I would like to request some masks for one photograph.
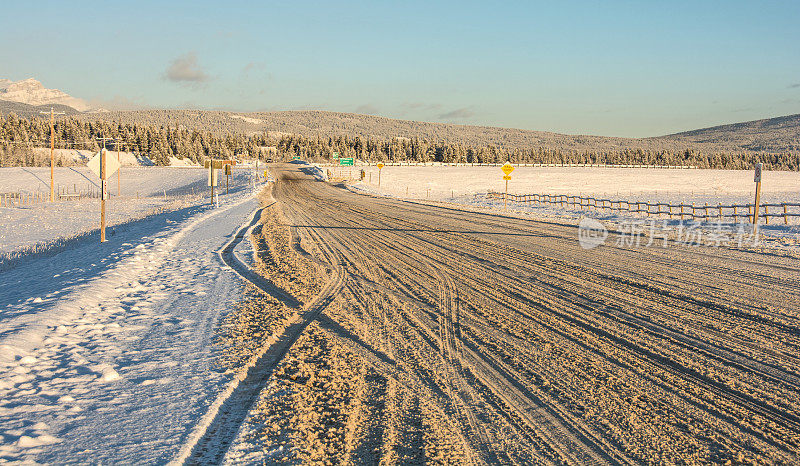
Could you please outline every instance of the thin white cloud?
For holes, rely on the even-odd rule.
[[[460,108],[439,115],[439,119],[464,119],[469,118],[475,115],[473,111],[468,108]]]
[[[358,106],[355,110],[356,113],[361,114],[373,115],[378,113],[379,112],[378,108],[370,104],[365,104]]]

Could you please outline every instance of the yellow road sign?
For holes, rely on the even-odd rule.
[[[379,170],[383,168],[384,166],[385,165],[381,162],[377,163],[376,165]]]
[[[511,180],[511,176],[509,175],[505,175],[504,177],[503,175],[503,180],[507,180],[505,181]]]
[[[513,166],[508,162],[506,162],[501,168],[504,173],[508,176],[509,175],[514,171],[515,167]]]

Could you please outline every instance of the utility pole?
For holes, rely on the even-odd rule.
[[[121,167],[121,154],[119,148],[121,142],[117,141],[115,141],[115,147],[117,154],[117,160],[120,164]],[[120,175],[121,170],[119,169],[117,170],[118,180],[118,196],[121,196],[121,173]]]
[[[55,113],[51,106],[50,115],[50,141],[51,145],[50,184],[50,201],[54,202],[55,198],[54,179],[54,115],[65,115],[65,112],[61,112]],[[47,112],[39,111],[40,114],[47,114]]]
[[[130,147],[130,143],[125,142],[121,141],[115,140],[115,149],[117,149],[117,160],[120,166],[117,171],[118,191],[118,196],[121,196],[121,152],[119,149],[121,145],[126,148]]]

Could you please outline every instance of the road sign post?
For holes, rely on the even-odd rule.
[[[209,170],[208,175],[208,185],[211,189],[211,197],[210,201],[213,206],[215,199],[215,188],[217,184],[217,174],[214,165],[213,160],[211,163],[207,163],[208,169]]]
[[[759,163],[755,166],[754,181],[756,184],[755,196],[753,217],[752,221],[755,228],[757,228],[759,215],[760,204],[761,186],[762,170],[763,164]]]
[[[354,158],[350,157],[351,158],[340,158],[339,160],[339,164],[340,166],[344,166],[351,167],[349,172],[349,176],[348,179],[352,179],[352,168],[354,165]]]
[[[226,178],[226,194],[229,194],[229,177],[231,174],[231,165],[229,164],[225,164],[224,166],[224,170]]]
[[[214,203],[216,198],[214,189],[218,184],[218,174],[217,170],[224,169],[226,176],[230,174],[231,167],[237,163],[232,160],[216,160],[212,159],[204,161],[204,167],[209,169],[208,178],[208,185],[211,189],[211,202]],[[228,181],[226,177],[226,194],[228,191]],[[265,171],[265,177],[266,175],[266,169]]]
[[[113,158],[107,158],[107,151],[104,147],[100,153],[95,155],[86,165],[101,179],[101,200],[100,241],[105,243],[106,239],[105,229],[106,227],[106,200],[108,199],[107,182],[108,178],[114,174],[119,169],[120,163]]]
[[[381,177],[382,169],[384,166],[385,165],[381,162],[378,162],[376,165],[379,171],[378,186],[379,188],[381,185]]]
[[[508,182],[511,178],[510,174],[514,171],[515,167],[508,162],[507,162],[500,168],[505,174],[502,179],[505,180],[504,206],[504,210],[508,209],[507,208],[508,188]]]

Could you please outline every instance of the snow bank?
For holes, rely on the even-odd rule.
[[[0,462],[41,463],[88,463],[164,464],[175,454],[201,415],[234,375],[216,369],[214,340],[218,322],[241,298],[242,280],[220,264],[214,252],[220,248],[257,206],[250,187],[221,197],[221,206],[213,209],[207,203],[156,215],[123,227],[100,248],[95,242],[75,244],[52,258],[38,258],[0,274],[0,426]]]
[[[202,166],[187,158],[178,158],[170,155],[169,162],[170,167],[200,167]]]
[[[301,161],[296,161],[290,162],[296,165],[300,165],[301,166],[300,170],[307,174],[311,175],[316,179],[320,181],[328,181],[327,174],[325,170],[322,166],[318,164]]]
[[[84,165],[93,157],[98,153],[96,151],[77,149],[54,149],[54,155],[57,160],[60,159],[70,164]],[[138,155],[131,152],[121,152],[109,151],[107,155],[119,159],[123,167],[151,166],[155,164],[145,155]],[[34,148],[33,150],[37,155],[49,158],[50,152],[50,148]]]

